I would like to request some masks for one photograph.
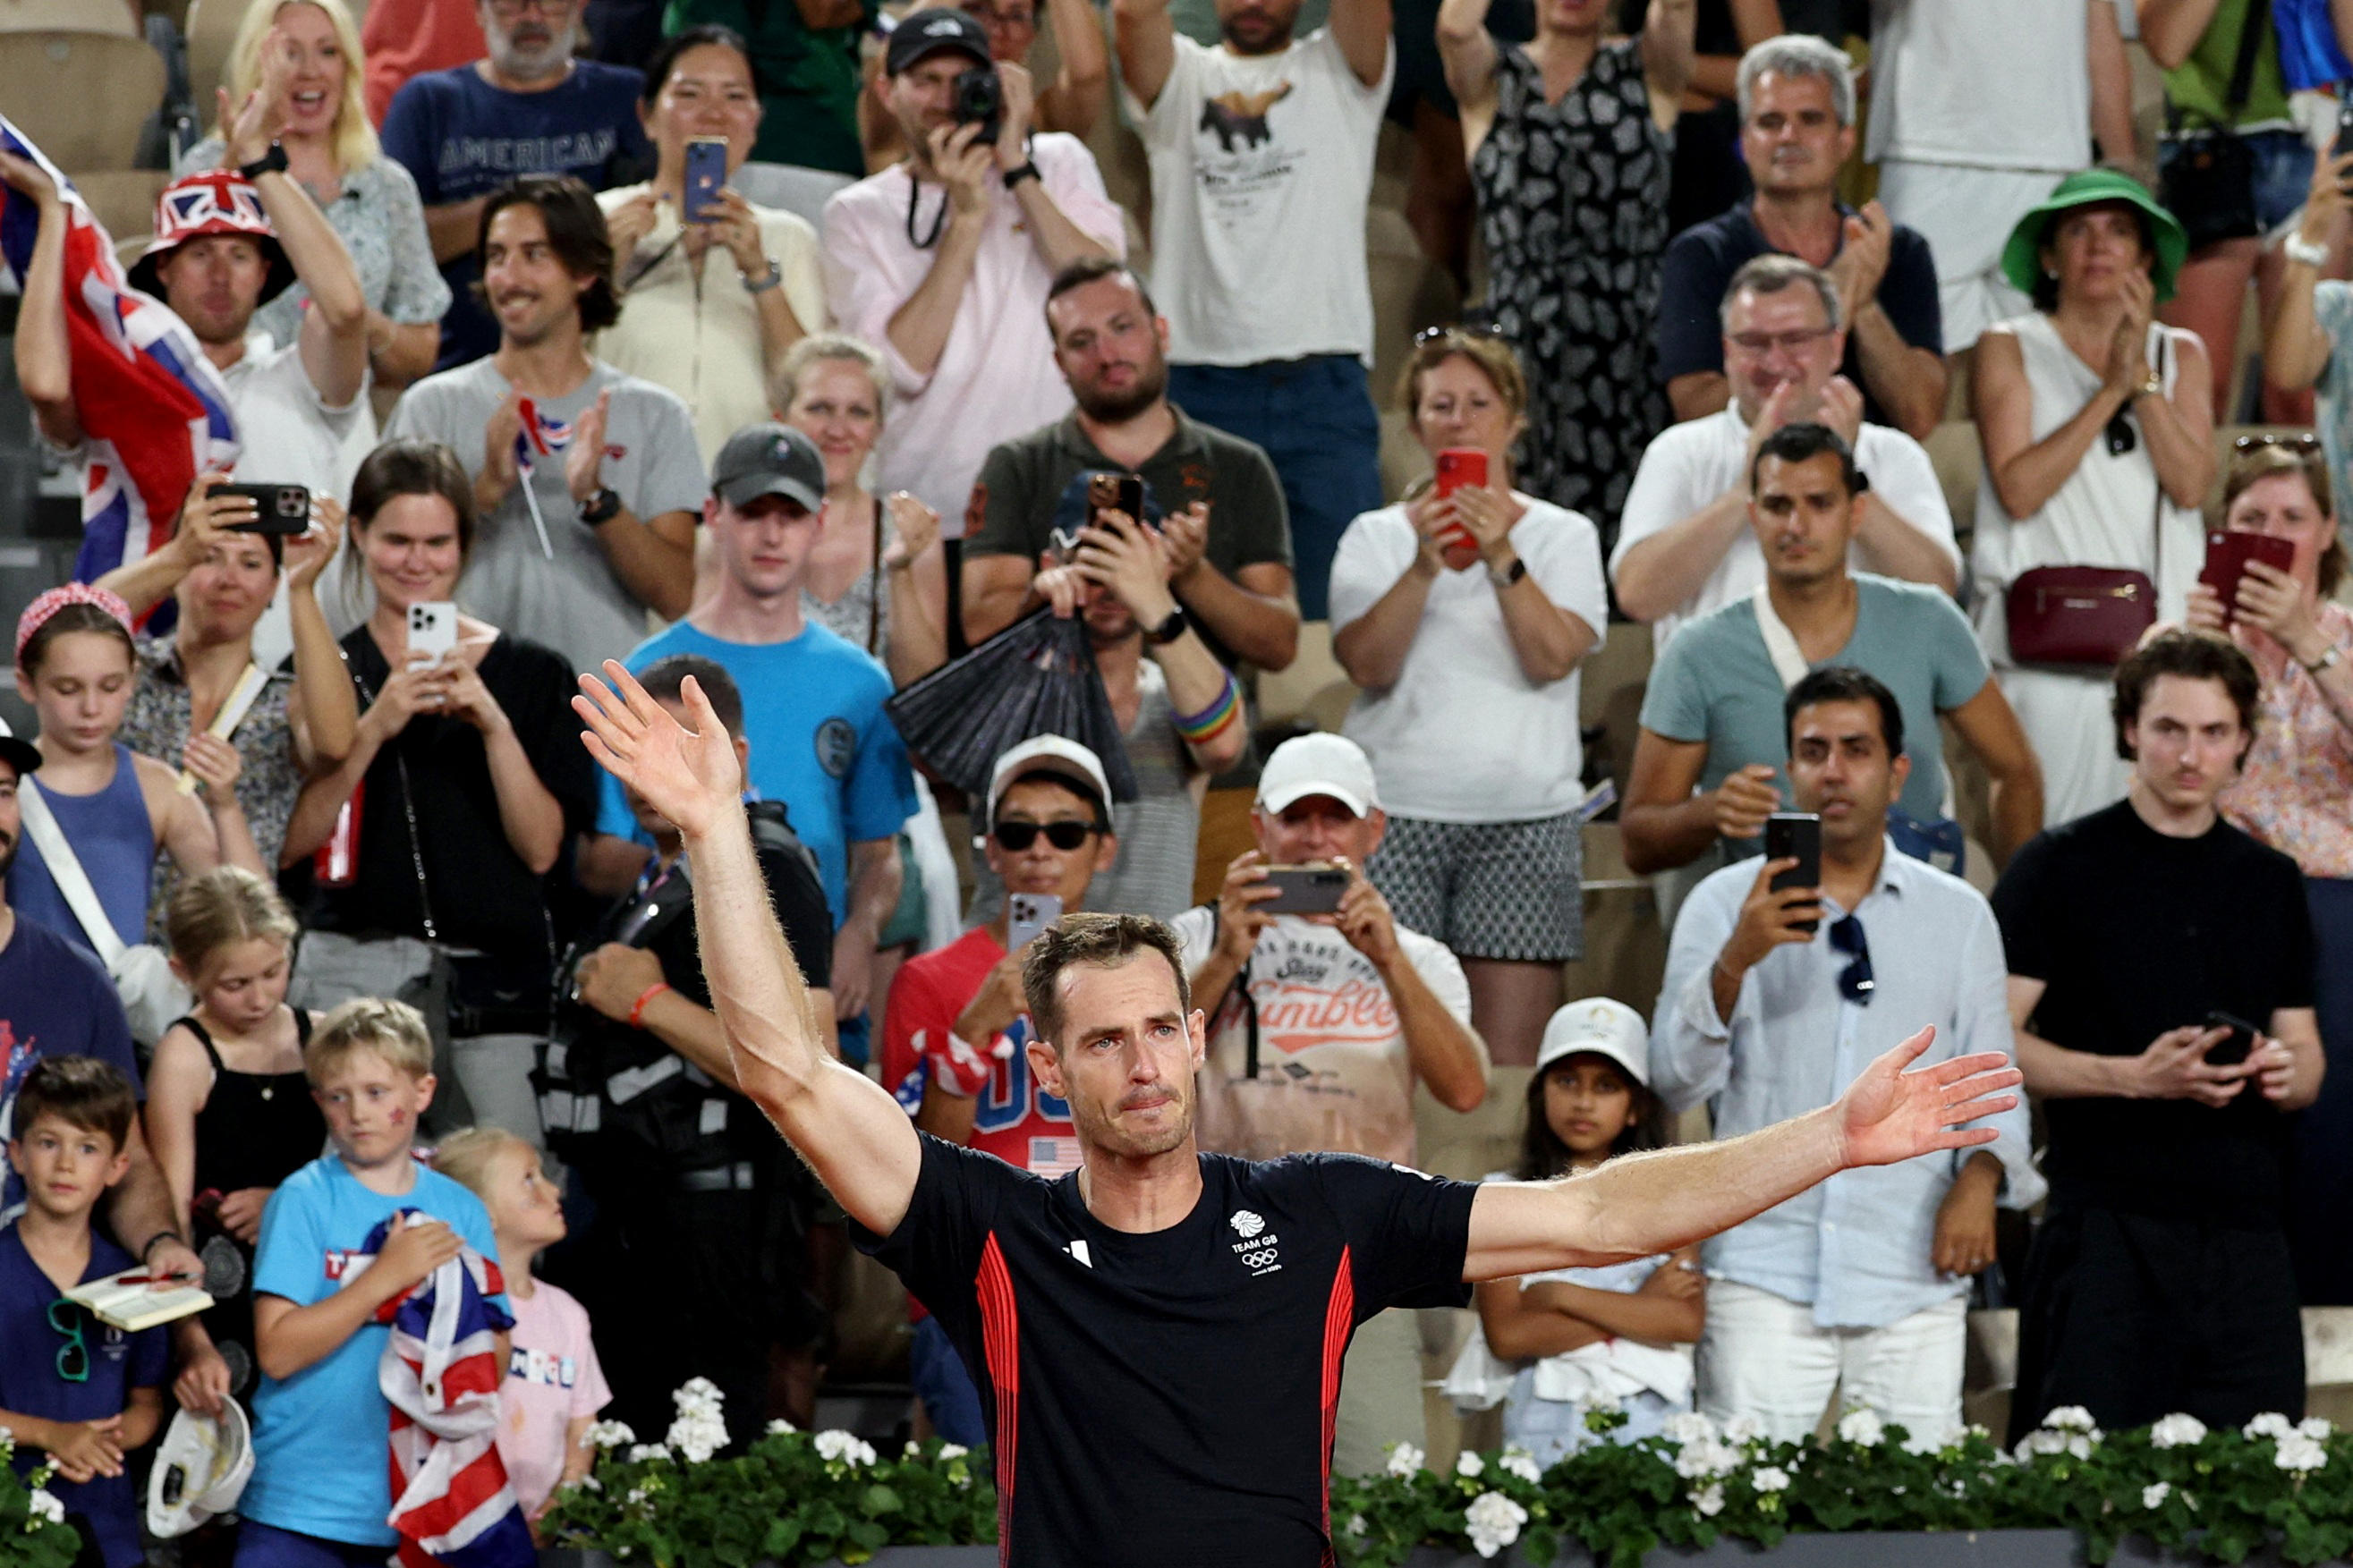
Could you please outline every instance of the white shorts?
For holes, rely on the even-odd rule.
[[[2031,300],[2012,288],[2000,270],[2001,252],[2019,219],[2051,193],[2064,176],[2057,174],[1888,160],[1880,164],[1878,195],[1892,220],[1921,233],[1930,246],[1939,277],[1944,348],[1948,354],[1970,348],[1988,325],[2029,310]]]
[[[1699,1409],[1720,1423],[1742,1414],[1759,1421],[1772,1441],[1810,1441],[1836,1392],[1841,1409],[1866,1406],[1915,1436],[1941,1438],[1960,1425],[1968,1299],[1960,1293],[1878,1329],[1824,1329],[1814,1323],[1812,1308],[1736,1281],[1716,1279],[1708,1286],[1706,1319],[1697,1359]]]

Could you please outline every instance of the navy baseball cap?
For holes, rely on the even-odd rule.
[[[953,5],[914,11],[901,19],[892,31],[886,49],[886,75],[898,76],[936,53],[953,50],[969,55],[976,65],[986,67],[993,64],[987,35],[979,22]]]

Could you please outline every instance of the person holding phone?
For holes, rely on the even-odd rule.
[[[2055,1405],[2084,1405],[2101,1426],[2120,1430],[2182,1411],[2214,1427],[2236,1427],[2263,1411],[2300,1415],[2306,1390],[2297,1288],[2286,1232],[2294,1112],[2315,1103],[2326,1068],[2316,1014],[2314,929],[2297,863],[2223,819],[2216,805],[2261,731],[2262,680],[2247,653],[2212,632],[2168,627],[2144,642],[2118,666],[2113,687],[2114,742],[2132,770],[2123,802],[2042,833],[2015,857],[1991,895],[2007,952],[2009,1010],[2028,1088],[2042,1099],[2051,1196],[2021,1280],[2019,1363],[2010,1438],[2017,1440]],[[2242,1061],[2212,1059],[2232,1031],[2214,1015],[2254,1022],[2261,1032]]]
[[[1886,821],[1911,773],[1903,706],[1884,683],[1852,665],[1814,668],[1789,689],[1780,710],[1796,809],[1797,853],[1719,868],[1694,889],[1676,915],[1651,1046],[1651,1083],[1672,1114],[1710,1102],[1716,1137],[1735,1137],[1834,1099],[1887,1045],[1924,1021],[1936,1026],[1933,1057],[2010,1049],[2000,932],[1985,899],[1965,882],[1897,850]],[[1702,1257],[1712,1280],[1698,1364],[1700,1409],[1719,1421],[1748,1415],[1775,1441],[1806,1441],[1834,1394],[1904,1426],[1915,1439],[1936,1441],[1958,1428],[1970,1279],[1994,1262],[1996,1204],[2024,1210],[2042,1195],[2023,1106],[1992,1120],[2000,1136],[1988,1147],[1865,1173],[1797,1199],[1705,1243]]]
[[[2337,346],[2353,339],[2353,283],[2333,276],[2346,245],[2348,185],[2353,185],[2353,152],[2341,120],[2338,138],[2331,155],[2317,159],[2297,229],[2279,246],[2284,259],[2277,301],[2263,344],[2263,363],[2267,386],[2284,393],[2316,392],[2309,418],[2326,450],[2334,489],[2342,494],[2353,471],[2353,353],[2337,353]]]
[[[2303,872],[2317,956],[2315,1004],[2320,1034],[2335,1074],[2297,1124],[2290,1226],[2304,1304],[2353,1304],[2353,1258],[2342,1243],[2353,1223],[2353,613],[2334,598],[2346,571],[2347,551],[2335,513],[2330,469],[2315,437],[2242,437],[2224,489],[2225,539],[2253,533],[2290,552],[2285,569],[2250,561],[2228,605],[2203,582],[2189,590],[2188,625],[2231,637],[2262,678],[2255,739],[2237,776],[2217,799],[2226,821],[2293,858]]]

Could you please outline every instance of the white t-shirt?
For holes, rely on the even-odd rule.
[[[1249,993],[1255,1008],[1259,1046],[1259,1076],[1247,1077],[1250,1017],[1238,984],[1229,997],[1198,999],[1213,1005],[1208,1063],[1198,1080],[1200,1147],[1259,1161],[1306,1151],[1356,1152],[1409,1165],[1415,1162],[1414,1071],[1396,1005],[1377,971],[1335,928],[1284,914],[1261,933],[1248,967]],[[1454,1018],[1469,1029],[1471,995],[1456,956],[1436,940],[1398,925],[1397,938],[1409,963]],[[1216,940],[1212,909],[1196,906],[1172,921],[1188,972],[1206,959]]]
[[[1153,193],[1153,291],[1170,325],[1169,360],[1180,363],[1242,365],[1327,353],[1351,353],[1371,363],[1373,316],[1364,236],[1378,132],[1395,70],[1396,50],[1391,45],[1377,85],[1359,80],[1327,26],[1276,54],[1246,58],[1178,36],[1171,75],[1148,111],[1131,93],[1127,100],[1147,150]]]
[[[1735,404],[1708,417],[1670,426],[1647,448],[1628,495],[1609,566],[1613,580],[1632,546],[1690,517],[1736,487],[1744,486],[1749,429]],[[1899,518],[1938,542],[1957,573],[1960,560],[1948,509],[1931,460],[1921,444],[1897,429],[1866,423],[1860,429],[1855,457],[1872,491]],[[1752,531],[1742,529],[1696,595],[1653,623],[1654,647],[1662,650],[1683,624],[1734,601],[1746,598],[1767,581],[1763,555]],[[1850,567],[1868,569],[1857,552],[1850,552]]]
[[[1342,727],[1373,763],[1383,807],[1395,816],[1457,823],[1512,822],[1556,817],[1582,801],[1578,672],[1542,686],[1528,679],[1512,648],[1497,593],[1482,564],[1442,573],[1430,586],[1421,620],[1396,685],[1358,696]],[[1599,638],[1607,631],[1607,595],[1595,526],[1579,514],[1515,491],[1526,510],[1509,537],[1531,575],[1551,602],[1584,620]],[[1349,525],[1335,552],[1329,582],[1331,625],[1339,629],[1361,617],[1409,568],[1419,549],[1416,532],[1401,504],[1361,515]]]
[[[2086,167],[2091,140],[2086,16],[2088,5],[2113,0],[1874,0],[1873,6],[1872,92],[1865,158],[2065,174]]]

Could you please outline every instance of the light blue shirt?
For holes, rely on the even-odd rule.
[[[392,1545],[398,1537],[389,1526],[389,1405],[378,1384],[378,1368],[390,1329],[374,1321],[364,1324],[329,1354],[284,1380],[262,1377],[253,1397],[254,1472],[237,1505],[239,1513],[282,1530],[358,1545]],[[364,1185],[332,1152],[296,1172],[274,1194],[265,1208],[251,1289],[306,1307],[332,1295],[353,1275],[350,1266],[373,1227],[400,1209],[415,1209],[450,1223],[464,1241],[492,1260],[498,1252],[486,1210],[470,1190],[419,1164],[409,1193],[382,1194]]]
[[[1689,895],[1677,918],[1651,1044],[1651,1087],[1676,1113],[1708,1100],[1717,1138],[1734,1137],[1831,1104],[1873,1059],[1926,1024],[1938,1031],[1921,1065],[1982,1051],[2013,1055],[2002,938],[1989,906],[1968,883],[1901,854],[1887,843],[1878,882],[1858,909],[1877,985],[1868,1006],[1844,999],[1837,982],[1851,959],[1831,946],[1830,926],[1847,912],[1826,896],[1820,926],[1811,943],[1779,946],[1745,975],[1730,1025],[1716,1016],[1712,972],[1758,873],[1751,863],[1711,874]],[[1967,1289],[1968,1279],[1938,1273],[1931,1259],[1937,1209],[1970,1149],[1841,1173],[1704,1245],[1709,1272],[1811,1307],[1823,1328],[1884,1326]],[[1989,1122],[2000,1135],[1989,1149],[2004,1165],[2003,1205],[2023,1209],[2041,1198],[2045,1184],[2030,1163],[2029,1113],[2022,1103]]]

